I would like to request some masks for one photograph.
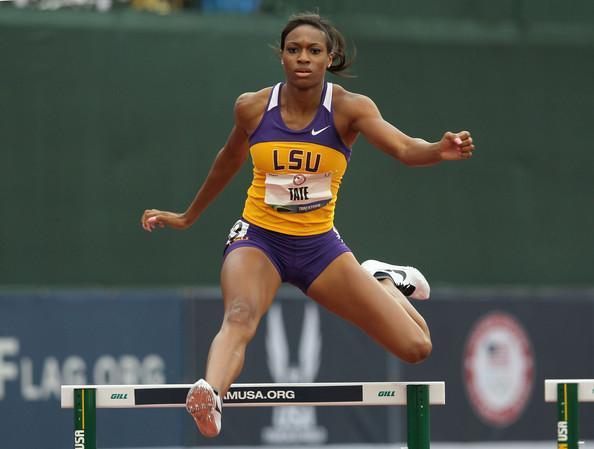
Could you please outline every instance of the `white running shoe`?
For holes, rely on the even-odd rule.
[[[413,267],[392,265],[375,260],[367,260],[360,265],[377,279],[383,279],[390,278],[398,289],[406,296],[414,299],[421,300],[429,299],[430,293],[430,287],[424,275],[417,269]]]
[[[193,417],[198,428],[203,435],[207,437],[215,437],[220,433],[221,429],[222,402],[219,396],[213,389],[204,379],[200,379],[189,390],[186,400],[186,409]]]

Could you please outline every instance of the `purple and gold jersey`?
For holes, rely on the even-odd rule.
[[[262,228],[290,235],[305,236],[323,233],[333,228],[334,210],[341,181],[347,167],[351,152],[343,143],[334,125],[332,110],[332,97],[333,87],[331,83],[325,83],[319,108],[312,122],[302,130],[290,130],[283,122],[280,111],[281,82],[272,89],[266,110],[259,125],[249,139],[251,156],[253,163],[253,178],[243,212],[243,218]]]

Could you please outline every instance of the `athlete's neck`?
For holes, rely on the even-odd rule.
[[[307,115],[318,109],[321,100],[321,96],[324,88],[324,83],[319,83],[321,84],[305,89],[300,89],[289,84],[284,84],[281,93],[281,108],[291,113]]]

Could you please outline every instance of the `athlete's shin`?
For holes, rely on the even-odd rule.
[[[245,359],[245,352],[249,341],[241,332],[233,332],[233,329],[224,326],[214,338],[210,348],[206,370],[206,374],[205,378],[208,383],[218,390],[222,397],[225,395],[229,387],[241,373]]]
[[[244,363],[246,347],[255,335],[260,318],[255,307],[248,301],[237,298],[229,301],[222,326],[211,345],[207,367],[206,380],[224,395],[232,382],[239,376]]]

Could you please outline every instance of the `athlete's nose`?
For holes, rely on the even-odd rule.
[[[309,57],[309,53],[308,55],[307,49],[302,49],[299,53],[298,58],[298,62],[303,63],[308,63],[310,62]]]

